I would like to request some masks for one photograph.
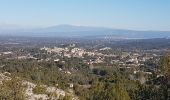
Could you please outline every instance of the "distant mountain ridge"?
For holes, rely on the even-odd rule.
[[[5,35],[22,36],[32,36],[54,37],[107,37],[105,36],[110,37],[116,38],[116,37],[120,38],[124,39],[123,38],[127,39],[136,38],[146,39],[151,38],[165,38],[170,37],[170,31],[138,31],[132,30],[120,29],[116,29],[100,27],[95,27],[83,26],[65,25],[57,25],[55,26],[48,27],[42,28],[28,29],[24,28],[26,29],[20,28],[22,29],[16,28],[18,29],[12,28],[1,28],[1,25],[0,28],[0,35]]]

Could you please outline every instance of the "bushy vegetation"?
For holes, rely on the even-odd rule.
[[[57,83],[59,88],[65,89],[69,88],[68,84],[73,82],[74,86],[73,89],[75,94],[82,100],[139,100],[168,100],[170,97],[170,72],[169,68],[170,64],[170,56],[166,56],[161,59],[160,64],[158,68],[156,73],[164,75],[160,79],[153,75],[151,79],[150,78],[146,84],[140,84],[138,81],[129,79],[129,73],[119,70],[119,68],[114,66],[110,67],[98,66],[92,69],[87,65],[83,63],[81,59],[75,58],[62,58],[66,61],[64,63],[62,62],[47,61],[39,62],[36,60],[10,60],[0,59],[0,63],[6,66],[1,68],[1,72],[9,72],[13,75],[18,76],[25,80],[31,81],[39,84],[43,84],[56,86]],[[23,94],[24,90],[23,86],[21,84],[21,80],[15,77],[10,80],[4,81],[0,86],[0,97],[10,100],[23,100],[24,96]],[[38,85],[32,90],[36,94],[42,94],[46,92],[45,88],[40,85]],[[64,73],[70,70],[71,74]],[[69,100],[69,97],[66,96],[64,99]]]
[[[22,80],[20,80],[20,79],[16,77],[12,77],[10,80],[6,80],[2,81],[2,84],[0,84],[0,99],[3,100],[24,100],[25,98],[25,94],[24,96],[25,92],[25,89],[23,85],[22,84]]]

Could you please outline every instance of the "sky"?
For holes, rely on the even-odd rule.
[[[66,24],[86,26],[100,26],[104,27],[124,29],[141,30],[155,30],[170,31],[170,0],[0,0],[0,26],[11,24],[22,26],[37,27],[43,27],[57,25],[62,24]]]

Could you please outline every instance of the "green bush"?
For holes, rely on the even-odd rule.
[[[12,77],[11,80],[4,80],[2,85],[1,83],[0,86],[0,100],[24,100],[25,96],[24,93],[25,95],[25,89],[23,85],[22,84],[22,80],[20,80],[20,79],[16,77]]]
[[[41,85],[37,85],[34,89],[33,87],[33,93],[38,94],[46,94],[46,88],[45,87]]]

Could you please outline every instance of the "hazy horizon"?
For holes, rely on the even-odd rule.
[[[66,26],[80,27],[84,27],[97,28],[103,28],[110,29],[123,30],[138,31],[165,31],[169,32],[170,30],[166,30],[152,29],[154,30],[150,29],[137,29],[123,28],[118,28],[106,26],[98,26],[84,25],[69,24],[58,24],[43,26],[36,26],[24,25],[10,24],[5,23],[5,24],[0,23],[0,30],[3,29],[7,30],[7,29],[12,30],[16,30],[20,29],[18,30],[23,29],[36,29],[47,28],[51,27]]]

